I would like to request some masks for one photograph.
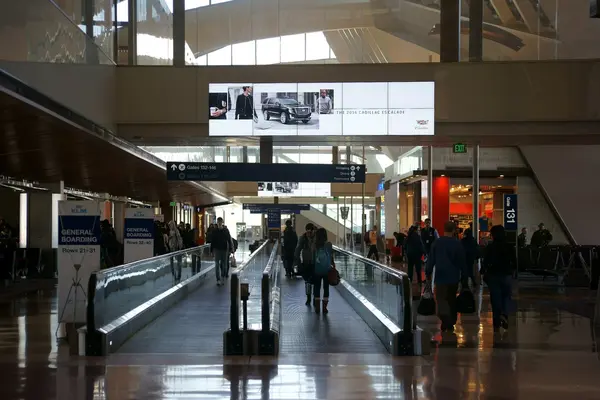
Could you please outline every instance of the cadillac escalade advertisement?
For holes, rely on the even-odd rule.
[[[296,135],[303,136],[316,135],[345,136],[368,135],[434,135],[434,82],[356,82],[352,83],[288,83],[266,84],[209,84],[209,136],[281,136]]]

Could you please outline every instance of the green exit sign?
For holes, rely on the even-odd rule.
[[[177,204],[177,202],[172,201],[171,203],[170,201],[170,206],[173,207],[175,207]]]
[[[453,145],[453,153],[457,153],[459,154],[463,153],[467,153],[467,147],[465,144],[461,143],[457,143]]]

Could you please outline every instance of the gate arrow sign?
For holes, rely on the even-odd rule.
[[[177,167],[174,163],[171,167],[172,170],[175,171],[177,170]]]

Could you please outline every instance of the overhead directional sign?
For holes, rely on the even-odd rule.
[[[265,210],[264,212],[268,212],[266,210],[279,210],[283,211],[288,210],[310,210],[310,204],[280,204],[259,203],[255,204],[245,203],[242,206],[244,210],[256,211],[254,210]]]
[[[264,214],[269,212],[269,210],[279,210],[283,214],[298,214],[304,210],[310,210],[310,205],[308,204],[249,204],[246,203],[242,205],[244,210],[249,210],[251,214]]]
[[[173,181],[193,181],[252,182],[302,182],[325,183],[364,183],[366,178],[366,170],[365,165],[325,164],[262,164],[240,163],[210,163],[188,162],[167,162],[167,179]]]

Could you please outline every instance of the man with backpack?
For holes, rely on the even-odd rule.
[[[305,282],[305,290],[307,298],[305,305],[310,306],[311,302],[314,270],[315,240],[315,227],[312,223],[308,223],[305,228],[305,233],[299,238],[297,246],[295,250],[294,258],[295,260],[294,264],[298,266],[298,269]]]
[[[293,276],[293,269],[296,249],[298,244],[298,237],[295,231],[292,226],[292,221],[288,219],[285,223],[286,227],[283,233],[283,240],[282,257],[287,278]]]
[[[212,240],[210,246],[210,250],[214,255],[217,286],[221,286],[227,276],[229,254],[233,251],[233,245],[231,236],[229,230],[223,223],[223,218],[219,217],[217,220],[217,227],[213,232]]]

